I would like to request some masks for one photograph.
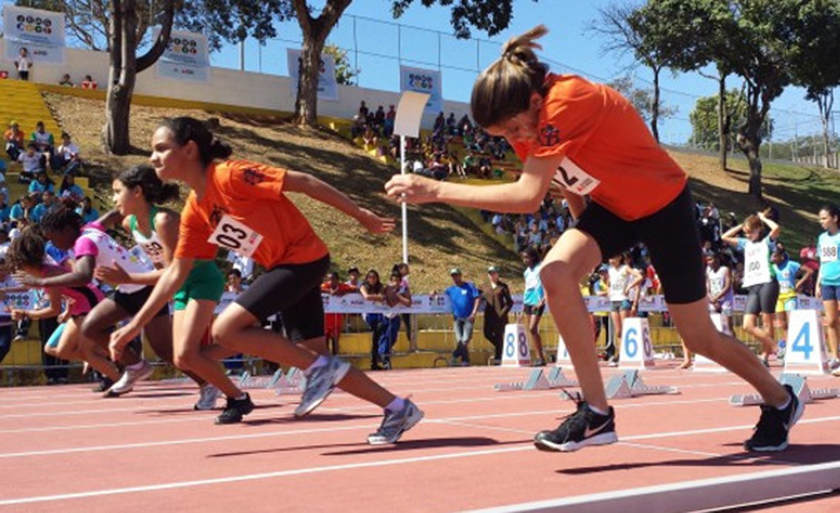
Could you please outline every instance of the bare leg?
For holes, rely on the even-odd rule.
[[[601,260],[600,248],[592,237],[576,229],[571,229],[564,232],[557,244],[550,250],[543,263],[540,275],[546,294],[547,302],[553,319],[566,345],[585,399],[592,406],[605,412],[608,408],[601,372],[598,363],[593,332],[588,321],[589,315],[578,284],[581,278]]]
[[[528,329],[539,359],[544,362],[546,361],[543,350],[542,341],[539,329],[539,324],[541,319],[541,315],[528,315]]]
[[[305,341],[301,344],[312,351],[300,347],[279,334],[256,326],[259,320],[237,303],[231,303],[213,324],[213,338],[222,346],[244,353],[255,355],[274,362],[287,364],[303,369],[308,368],[316,359],[315,351],[323,355],[328,354],[324,336]],[[357,369],[352,367],[338,386],[351,394],[384,408],[394,400],[395,396],[377,384]]]
[[[760,328],[756,325],[757,319],[757,314],[744,314],[743,328],[754,337],[762,344],[764,357],[766,358],[768,354],[768,348],[773,348],[773,342],[770,334],[765,329]]]
[[[129,317],[129,313],[110,299],[105,299],[96,305],[87,315],[81,326],[83,338],[85,339],[83,346],[94,345],[107,354],[111,331],[118,322]],[[140,357],[131,350],[125,350],[119,361],[125,365],[133,365],[140,362]]]
[[[687,347],[693,351],[703,355],[723,366],[751,384],[759,393],[767,404],[778,407],[786,403],[789,396],[783,387],[768,371],[749,348],[730,335],[718,332],[708,314],[706,298],[687,304],[669,304],[668,308],[674,320],[675,324]]]
[[[830,301],[823,301],[824,308],[825,312],[827,341],[829,349],[829,357],[836,359],[837,357],[838,345],[838,328],[840,328],[840,318],[838,315],[838,303],[835,299]]]
[[[218,302],[213,301],[189,299],[186,309],[175,311],[171,330],[170,340],[174,345],[174,362],[179,369],[202,377],[214,385],[228,397],[236,398],[242,395],[242,391],[234,385],[217,361],[208,356],[202,349],[201,344],[205,334],[212,321],[214,310]],[[166,325],[170,324],[167,317]],[[148,323],[147,328],[153,323]]]

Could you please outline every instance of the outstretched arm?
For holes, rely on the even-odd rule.
[[[284,192],[296,192],[301,193],[337,209],[359,221],[370,233],[386,233],[392,231],[395,226],[395,220],[380,217],[372,212],[359,206],[343,193],[325,182],[308,174],[294,171],[287,171],[283,186]]]

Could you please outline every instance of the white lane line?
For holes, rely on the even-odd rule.
[[[141,493],[238,482],[268,479],[318,473],[419,463],[424,462],[509,453],[532,450],[531,444],[527,443],[520,446],[407,458],[401,458],[350,464],[322,466],[200,480],[163,483],[143,486],[105,489],[84,492],[28,497],[0,500],[0,506],[10,506],[135,493]],[[643,493],[659,493],[663,490],[684,487],[694,482],[665,485],[627,491],[601,494],[528,504],[521,504],[487,511],[499,512],[520,511],[529,508],[535,511],[553,511],[554,504],[572,502],[576,504],[586,504],[599,498],[603,500],[619,496],[623,493],[638,496]],[[779,475],[785,477],[800,472],[822,471],[824,467],[829,470],[840,470],[840,463],[834,462],[830,464],[816,465],[808,465],[794,469],[751,474],[744,476],[727,476],[723,478],[697,481],[696,483],[710,483],[742,481]],[[741,430],[750,426],[731,426],[722,428],[652,434],[625,438],[630,439],[699,435],[714,432]],[[840,420],[840,416],[827,418],[801,420],[800,424]],[[350,427],[344,428],[329,428],[322,431],[355,429]],[[642,511],[628,506],[624,511]],[[832,474],[835,486],[840,479]],[[648,508],[644,511],[653,511]]]

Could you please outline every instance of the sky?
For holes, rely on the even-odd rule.
[[[610,0],[571,1],[567,0],[514,0],[514,17],[508,29],[490,39],[485,33],[473,31],[473,36],[480,41],[459,41],[454,38],[449,20],[450,9],[438,6],[426,8],[417,0],[399,20],[394,20],[390,11],[390,0],[355,0],[327,41],[349,51],[349,59],[360,68],[359,85],[368,88],[399,91],[399,64],[442,70],[443,97],[448,100],[467,101],[478,69],[485,67],[499,56],[501,44],[510,37],[523,32],[542,22],[551,32],[541,40],[544,49],[540,56],[550,63],[553,71],[580,74],[596,81],[607,81],[630,72],[636,76],[636,87],[651,87],[652,73],[642,66],[635,66],[631,55],[603,54],[603,38],[586,29],[598,16],[598,8],[609,4]],[[698,97],[716,95],[717,83],[696,73],[675,75],[666,70],[660,78],[664,102],[677,109],[675,116],[660,123],[660,135],[665,143],[684,144],[692,137],[689,115]],[[821,131],[816,104],[805,100],[803,89],[789,87],[781,97],[774,101],[771,113],[775,123],[774,140],[779,141]],[[253,40],[245,44],[245,69],[287,76],[286,47],[299,47],[300,32],[295,22],[279,25],[281,38],[262,47]],[[239,47],[229,47],[211,57],[213,66],[240,68]],[[741,80],[732,77],[729,88],[740,88]],[[318,8],[323,2],[310,2]]]
[[[541,40],[544,49],[540,56],[557,72],[580,74],[592,80],[604,82],[628,73],[634,74],[636,87],[651,87],[652,73],[642,66],[635,66],[631,55],[603,54],[604,41],[599,35],[587,30],[587,26],[598,18],[598,9],[618,0],[593,0],[581,1],[559,0],[514,0],[514,16],[509,28],[492,38],[479,31],[473,31],[474,40],[465,41],[454,38],[450,22],[450,9],[438,6],[426,8],[417,0],[399,20],[394,20],[390,11],[391,0],[354,0],[327,41],[347,50],[351,63],[361,71],[357,82],[361,87],[392,91],[399,91],[399,65],[441,70],[444,99],[467,102],[477,73],[498,58],[503,41],[543,22],[549,29],[549,34]],[[677,109],[674,115],[660,123],[660,136],[665,143],[683,144],[691,139],[689,115],[698,97],[716,95],[717,83],[696,73],[675,75],[666,70],[661,77],[662,97],[666,104]],[[791,87],[773,103],[771,114],[775,124],[774,141],[786,140],[798,135],[818,133],[821,129],[816,104],[804,100],[804,90]],[[250,39],[244,44],[244,70],[287,76],[286,48],[300,48],[300,31],[295,21],[277,25],[279,37],[264,46]],[[211,54],[211,65],[239,69],[241,65],[239,45],[228,45],[219,52]],[[733,76],[728,84],[730,88],[740,88],[742,82]],[[309,2],[316,8],[325,5],[325,0]]]

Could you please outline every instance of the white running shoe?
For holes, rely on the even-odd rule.
[[[200,387],[200,397],[194,406],[194,410],[205,411],[214,409],[216,406],[217,400],[220,395],[219,389],[210,383],[206,383]]]
[[[121,378],[104,394],[104,397],[118,397],[131,391],[137,382],[148,378],[152,374],[154,370],[151,364],[143,359],[142,364],[139,368],[133,369],[127,366]]]
[[[387,411],[380,426],[376,432],[368,435],[367,440],[370,445],[377,445],[392,444],[397,442],[403,434],[421,421],[425,414],[409,399],[405,399],[404,407],[399,411],[393,412]]]
[[[306,371],[306,376],[305,389],[302,395],[300,404],[296,409],[294,413],[295,417],[299,418],[307,415],[316,408],[328,397],[335,387],[344,377],[351,367],[349,363],[343,361],[336,357],[329,357],[327,364]]]

